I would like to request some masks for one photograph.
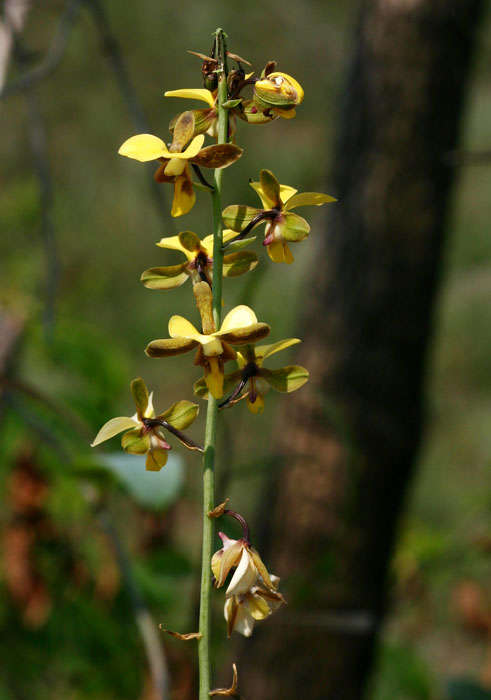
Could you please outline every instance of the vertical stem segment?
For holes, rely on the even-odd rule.
[[[203,531],[199,629],[201,637],[198,643],[199,663],[199,700],[208,700],[210,688],[210,598],[212,581],[210,564],[212,553],[214,529],[213,519],[209,518],[207,514],[215,506],[214,489],[214,474],[216,443],[216,431],[218,411],[218,402],[210,393],[208,401],[204,447],[203,468]],[[212,193],[214,231],[213,276],[213,312],[215,324],[218,329],[221,322],[223,255],[222,249],[223,237],[221,195],[222,173],[221,169],[216,169],[214,175],[214,189]],[[227,99],[227,69],[225,32],[218,28],[215,37],[215,55],[218,60],[218,93],[217,97],[218,117],[218,143],[226,143],[228,139],[228,111],[221,106]]]

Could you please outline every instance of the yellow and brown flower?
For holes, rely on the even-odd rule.
[[[220,407],[231,406],[243,399],[247,399],[247,405],[250,411],[255,414],[262,413],[264,406],[264,397],[270,388],[283,393],[290,393],[302,387],[309,380],[309,371],[303,367],[296,365],[290,365],[272,370],[263,367],[264,360],[276,353],[300,342],[298,338],[290,338],[266,346],[247,346],[242,350],[236,352],[236,359],[240,369],[224,375],[224,392],[232,391],[231,395],[222,403]],[[201,379],[194,383],[194,393],[204,399],[207,395],[207,388],[205,382]]]
[[[165,237],[157,243],[158,247],[179,251],[185,255],[186,261],[176,265],[150,268],[142,273],[141,280],[146,287],[152,289],[169,289],[181,286],[190,277],[194,284],[204,281],[211,285],[212,279],[214,236],[210,235],[201,240],[193,231],[182,231],[177,236]],[[223,276],[228,277],[235,277],[243,274],[255,268],[258,262],[257,256],[254,252],[243,250],[237,250],[248,244],[248,241],[238,241],[234,251],[224,256],[223,261]],[[223,230],[223,243],[232,241],[239,234],[230,230]]]
[[[158,160],[162,163],[154,175],[157,182],[166,182],[174,185],[174,195],[171,214],[174,218],[189,212],[194,205],[196,199],[190,169],[190,164],[198,167],[215,168],[227,167],[236,161],[242,154],[242,149],[233,144],[220,144],[208,146],[203,148],[204,138],[203,134],[193,137],[195,126],[195,119],[192,112],[184,112],[179,117],[174,126],[172,143],[169,147],[159,138],[150,134],[140,134],[129,138],[123,143],[118,152],[121,155],[143,162]]]
[[[171,448],[165,437],[165,431],[171,432],[189,449],[202,451],[202,449],[181,432],[193,422],[199,412],[199,405],[183,400],[173,404],[170,408],[156,416],[154,411],[152,398],[153,394],[149,394],[144,381],[140,378],[135,378],[130,385],[137,412],[131,417],[122,416],[111,419],[102,426],[91,445],[94,447],[124,431],[121,441],[122,449],[131,454],[146,454],[146,469],[152,471],[159,471],[167,462],[168,452]]]
[[[240,305],[231,310],[225,317],[219,330],[216,330],[211,309],[211,289],[205,281],[195,285],[193,289],[196,297],[202,320],[202,333],[186,319],[178,315],[171,316],[168,327],[170,339],[158,339],[150,342],[145,351],[149,357],[158,358],[183,354],[197,348],[195,364],[203,367],[205,381],[209,391],[216,398],[222,398],[223,392],[224,362],[236,358],[236,353],[232,346],[255,343],[268,335],[270,328],[266,323],[259,323],[253,310],[247,306]]]
[[[251,187],[258,193],[264,208],[262,209],[241,205],[233,205],[226,207],[222,213],[224,224],[229,228],[239,233],[243,237],[259,224],[266,223],[265,235],[263,243],[267,248],[269,256],[274,262],[291,264],[294,259],[288,244],[294,242],[299,242],[309,235],[310,227],[307,221],[291,210],[296,207],[310,205],[320,206],[326,203],[335,202],[335,198],[327,194],[311,192],[298,193],[296,189],[286,185],[281,185],[271,171],[263,169],[260,173],[260,182],[250,182]]]

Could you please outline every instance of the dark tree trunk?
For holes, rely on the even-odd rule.
[[[457,145],[476,32],[484,4],[479,0],[367,0],[362,7],[356,40],[356,50],[347,83],[334,168],[334,192],[340,197],[326,236],[314,231],[311,241],[319,246],[315,260],[327,262],[318,266],[316,288],[307,294],[302,362],[310,369],[313,381],[287,402],[289,412],[283,416],[280,450],[285,454],[284,468],[268,493],[276,493],[269,531],[269,558],[273,572],[284,576],[289,607],[258,627],[252,640],[243,644],[239,668],[243,697],[256,700],[323,699],[355,700],[361,698],[370,668],[377,632],[386,606],[387,572],[401,508],[422,435],[424,373],[454,173],[447,156]]]

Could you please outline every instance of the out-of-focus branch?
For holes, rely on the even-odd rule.
[[[4,99],[13,95],[18,94],[32,87],[53,73],[61,62],[69,40],[71,32],[78,17],[79,11],[84,0],[69,0],[66,5],[61,17],[59,24],[46,56],[41,63],[7,84],[0,93],[0,99]]]
[[[112,544],[117,562],[127,591],[131,600],[136,623],[138,627],[144,644],[153,684],[159,700],[169,700],[169,675],[165,657],[157,627],[144,602],[135,581],[130,560],[125,550],[107,509],[101,508],[97,513],[98,522]]]
[[[145,114],[129,76],[129,74],[118,39],[112,31],[103,3],[99,0],[84,0],[87,8],[91,13],[101,41],[102,50],[114,74],[115,80],[128,110],[135,127],[140,133],[150,133],[151,129]],[[157,183],[152,176],[156,166],[150,163],[147,167],[153,198],[165,225],[171,232],[174,228],[168,214],[169,208],[162,186]]]
[[[7,74],[11,56],[14,45],[14,39],[16,34],[20,33],[25,23],[26,18],[31,5],[30,0],[4,0],[3,12],[0,18],[0,92],[4,85]]]
[[[34,88],[28,90],[26,96],[28,129],[33,165],[39,184],[41,217],[40,226],[40,233],[44,248],[46,272],[44,296],[45,300],[44,311],[44,329],[49,340],[52,336],[55,319],[55,311],[56,297],[60,274],[60,267],[53,220],[53,180],[48,150],[45,120],[39,105],[38,97]]]

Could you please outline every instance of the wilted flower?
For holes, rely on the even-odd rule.
[[[249,543],[245,538],[237,540],[230,539],[224,532],[218,532],[224,546],[214,554],[211,562],[211,566],[216,582],[216,588],[221,587],[224,583],[232,568],[236,568],[226,592],[227,596],[246,593],[256,582],[259,576],[267,587],[272,588],[273,584],[269,574],[259,554]]]
[[[158,339],[150,342],[145,351],[148,356],[155,358],[166,357],[185,353],[193,349],[198,349],[194,364],[203,366],[205,380],[209,391],[216,398],[223,397],[223,367],[226,360],[235,359],[236,354],[231,345],[240,345],[257,342],[269,334],[270,328],[267,324],[258,322],[254,310],[244,305],[240,305],[231,310],[225,317],[219,330],[215,330],[211,306],[211,291],[208,283],[202,282],[193,287],[202,318],[202,332],[198,331],[193,324],[181,316],[177,315],[172,316],[168,323],[169,339]]]
[[[256,621],[260,621],[267,618],[286,601],[277,590],[280,579],[272,574],[271,578],[272,588],[266,587],[260,577],[245,593],[232,595],[226,598],[224,609],[224,616],[227,622],[227,632],[229,638],[234,630],[247,637],[251,636]]]
[[[154,411],[152,398],[153,394],[149,394],[144,381],[140,378],[136,378],[131,383],[131,389],[137,412],[131,417],[117,417],[110,420],[102,426],[91,445],[93,447],[125,431],[121,441],[122,449],[131,454],[146,454],[146,470],[159,471],[167,462],[168,452],[171,448],[165,438],[165,430],[172,432],[187,448],[202,451],[196,444],[185,436],[181,431],[189,426],[197,416],[199,409],[198,405],[185,400],[175,403],[167,410],[156,416]]]
[[[253,413],[262,413],[264,406],[264,396],[270,387],[277,391],[289,393],[301,388],[309,379],[309,372],[301,366],[290,365],[273,370],[262,367],[265,359],[278,352],[300,342],[300,339],[290,338],[265,346],[247,346],[242,350],[237,352],[237,362],[240,369],[224,375],[224,392],[234,389],[228,399],[221,404],[222,407],[234,404],[242,399],[246,398],[249,410]],[[201,397],[207,397],[207,387],[202,379],[194,383],[194,392]]]
[[[266,223],[265,236],[263,243],[267,248],[270,258],[275,262],[292,264],[294,258],[287,243],[302,241],[310,233],[310,227],[306,220],[290,210],[299,206],[312,205],[318,206],[337,200],[328,194],[310,192],[298,193],[296,189],[286,185],[281,185],[271,171],[262,169],[260,173],[260,182],[250,182],[251,187],[256,191],[260,198],[264,208],[259,209],[243,205],[233,205],[226,207],[222,213],[224,224],[229,228],[244,236],[256,226],[262,223]]]
[[[158,160],[162,162],[154,176],[157,182],[166,182],[174,184],[174,195],[171,214],[174,218],[189,212],[194,205],[196,199],[189,164],[200,167],[213,168],[220,168],[229,166],[241,156],[243,150],[234,144],[222,144],[214,145],[203,148],[204,134],[193,137],[195,126],[195,119],[193,113],[188,111],[181,114],[175,123],[172,142],[169,147],[158,137],[148,134],[140,134],[129,138],[123,143],[118,152],[121,155],[143,162]],[[189,141],[192,142],[185,148]]]
[[[211,285],[212,281],[214,235],[210,235],[200,240],[198,236],[191,231],[184,231],[175,236],[162,238],[157,246],[181,252],[186,256],[187,261],[177,265],[150,268],[142,273],[141,280],[148,289],[170,289],[180,286],[190,277],[194,283],[205,281]],[[255,268],[258,262],[256,254],[250,251],[237,251],[223,256],[223,276],[228,277],[235,277]],[[228,242],[238,235],[235,231],[225,230],[223,234],[223,242]],[[239,241],[237,247],[247,246],[247,241]]]

